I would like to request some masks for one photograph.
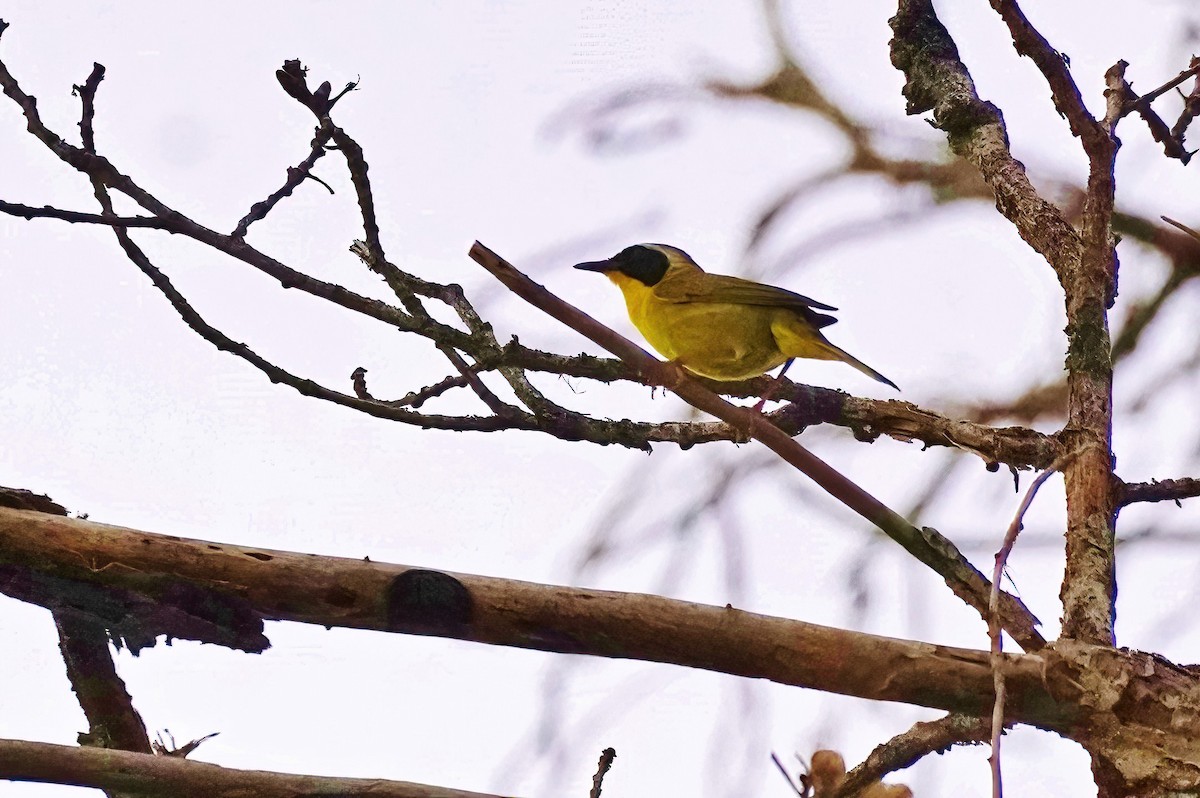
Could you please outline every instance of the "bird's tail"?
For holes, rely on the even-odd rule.
[[[826,341],[821,341],[822,348],[825,348],[830,356],[828,359],[836,359],[844,362],[875,380],[888,385],[899,392],[899,387],[887,377],[838,347]]]

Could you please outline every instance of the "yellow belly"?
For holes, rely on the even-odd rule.
[[[772,331],[780,322],[781,315],[795,316],[785,309],[710,303],[663,303],[647,292],[627,303],[631,320],[653,348],[666,358],[678,362],[693,373],[716,380],[727,381],[746,379],[760,375],[784,363],[788,358],[780,348]]]

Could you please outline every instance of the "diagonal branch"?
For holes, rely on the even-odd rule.
[[[326,152],[326,148],[331,136],[331,131],[322,126],[317,128],[309,155],[296,167],[289,167],[285,183],[265,199],[252,205],[251,209],[238,223],[230,235],[235,239],[243,239],[252,224],[265,218],[279,201],[287,197],[306,179],[312,177],[311,172],[316,163]]]
[[[1087,110],[1078,87],[1070,73],[1067,58],[1053,47],[1033,26],[1026,17],[1015,0],[990,0],[991,5],[1008,27],[1017,54],[1030,58],[1042,73],[1050,87],[1055,108],[1068,122],[1072,133],[1084,142],[1085,149],[1095,146],[1103,146],[1103,140],[1109,136],[1104,129]]]
[[[151,753],[151,747],[144,723],[133,705],[124,683],[116,672],[110,649],[109,638],[103,625],[75,610],[60,608],[52,610],[68,678],[89,723],[89,733],[80,735],[80,742],[93,747]]]
[[[698,408],[753,436],[856,513],[864,517],[942,577],[953,592],[987,619],[991,584],[951,543],[933,528],[917,528],[814,455],[756,411],[731,405],[692,379],[676,364],[659,361],[626,339],[547,291],[477,241],[469,252],[472,258],[521,298],[615,354],[642,373],[649,384],[663,386]],[[1005,630],[1027,650],[1041,648],[1046,643],[1036,629],[1037,620],[1018,599],[1003,593],[1001,615]]]
[[[989,738],[989,722],[983,718],[957,714],[951,714],[934,721],[918,722],[908,730],[877,746],[862,763],[849,772],[834,798],[851,798],[872,783],[878,782],[889,773],[909,767],[930,753],[941,753],[958,744],[970,744],[984,742]]]
[[[1024,165],[1010,154],[1005,123],[998,107],[979,98],[969,72],[960,59],[956,45],[934,11],[931,0],[900,0],[897,13],[889,22],[894,33],[891,45],[892,63],[906,75],[904,90],[909,115],[932,111],[934,126],[945,131],[952,151],[975,165],[995,196],[997,210],[1015,226],[1019,235],[1050,264],[1062,283],[1080,258],[1081,238],[1056,207],[1039,195],[1027,176]]]

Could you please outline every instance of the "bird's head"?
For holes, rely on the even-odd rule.
[[[646,286],[654,286],[664,278],[669,271],[702,271],[687,253],[680,249],[662,244],[638,244],[627,247],[608,260],[579,263],[573,268],[603,273],[619,286],[626,280],[633,279]]]

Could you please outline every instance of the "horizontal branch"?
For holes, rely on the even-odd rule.
[[[0,739],[0,780],[49,783],[102,789],[111,794],[135,794],[144,798],[175,798],[179,796],[202,796],[206,798],[297,798],[301,796],[331,796],[377,798],[501,798],[499,796],[414,783],[379,779],[331,777],[236,769],[181,758],[99,748],[65,746],[47,743]]]
[[[145,228],[171,230],[173,226],[167,221],[158,217],[146,216],[122,217],[72,211],[57,208],[50,206],[37,207],[0,200],[0,212],[30,220],[34,218],[49,218],[74,223],[98,224],[115,227],[134,228]]]
[[[987,652],[868,635],[724,607],[709,606],[648,595],[572,588],[429,570],[362,559],[337,558],[192,540],[32,512],[0,508],[0,563],[81,582],[159,593],[168,585],[186,585],[195,595],[230,594],[266,619],[444,637],[544,651],[668,663],[876,700],[901,702],[972,714],[986,712],[992,701],[992,677]],[[1048,693],[1043,657],[1010,654],[1004,661],[1010,690],[1009,719],[1059,729],[1074,719],[1074,708]]]
[[[1182,499],[1200,496],[1200,478],[1186,478],[1155,480],[1143,483],[1125,483],[1118,490],[1117,505],[1121,507],[1140,502],[1173,501],[1177,503]]]
[[[40,120],[35,98],[24,93],[0,61],[0,86],[23,110],[30,131],[64,161],[99,184],[125,193],[154,216],[119,217],[112,214],[91,214],[50,207],[42,208],[0,201],[0,211],[24,218],[51,218],[69,222],[108,225],[118,230],[130,228],[160,229],[187,237],[241,261],[278,281],[285,288],[295,288],[348,310],[427,339],[454,361],[460,379],[489,402],[492,416],[452,416],[415,412],[416,401],[379,401],[362,391],[356,397],[288,372],[209,324],[144,256],[132,256],[194,329],[221,350],[244,359],[271,379],[306,395],[392,421],[428,428],[464,431],[537,430],[559,438],[649,450],[651,443],[666,442],[685,448],[707,442],[740,440],[742,433],[721,422],[663,423],[597,419],[553,405],[528,382],[526,370],[612,382],[622,380],[641,381],[640,374],[619,361],[585,355],[560,355],[523,347],[515,338],[501,347],[489,327],[478,317],[459,286],[434,284],[402,271],[383,259],[361,150],[326,118],[321,120],[308,157],[289,171],[285,186],[254,207],[232,235],[223,235],[170,208],[89,148],[70,146]],[[288,195],[307,175],[331,138],[341,141],[350,162],[368,239],[369,267],[385,276],[409,312],[297,271],[249,245],[242,236],[249,224],[265,216],[277,201]],[[903,441],[919,440],[928,446],[952,446],[973,452],[988,462],[1042,469],[1055,455],[1055,441],[1035,431],[1010,428],[999,430],[942,416],[901,402],[875,402],[832,390],[788,383],[777,395],[793,402],[772,420],[791,435],[817,423],[849,427],[860,440],[872,440],[882,433]],[[499,372],[532,412],[500,406],[476,375]],[[435,299],[450,306],[468,326],[467,331],[439,322],[423,310],[413,294]],[[740,398],[760,395],[769,381],[760,379],[733,384],[708,383],[708,388]],[[81,92],[90,128],[93,95],[103,70],[99,66]],[[459,352],[473,360],[469,366]]]
[[[910,703],[974,716],[986,712],[992,698],[992,676],[987,652],[874,636],[742,611],[644,595],[553,586],[412,568],[357,559],[328,557],[183,539],[35,512],[0,508],[0,563],[53,575],[56,579],[152,592],[168,584],[202,597],[225,592],[269,619],[451,638],[537,650],[674,664],[870,699]],[[1066,640],[1049,644],[1035,654],[1007,655],[1002,660],[1009,697],[1005,722],[1030,724],[1078,739],[1101,734],[1111,744],[1138,751],[1151,738],[1162,753],[1158,770],[1194,784],[1194,744],[1200,732],[1200,674],[1150,654]]]
[[[873,400],[850,396],[842,403],[839,418],[828,422],[848,426],[859,440],[873,440],[881,434],[900,441],[920,440],[925,446],[947,446],[975,454],[989,464],[1000,463],[1017,468],[1045,469],[1059,455],[1061,446],[1056,437],[1021,426],[995,427],[944,416],[901,400]],[[786,418],[804,404],[794,402],[776,414]]]

